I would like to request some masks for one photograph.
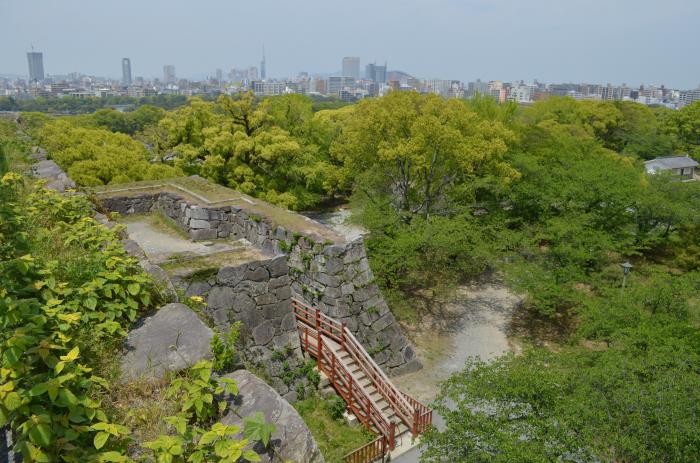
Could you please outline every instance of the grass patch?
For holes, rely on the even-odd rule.
[[[155,212],[143,214],[132,214],[121,216],[120,217],[119,221],[123,223],[138,222],[145,221],[156,230],[167,234],[176,236],[189,241],[190,239],[189,235],[178,225],[176,221],[166,215],[161,211],[155,211]]]
[[[112,387],[110,396],[103,403],[109,415],[114,417],[113,420],[130,428],[132,436],[134,440],[129,447],[129,454],[139,451],[141,443],[152,440],[169,433],[169,426],[164,419],[169,416],[177,415],[180,405],[175,398],[166,398],[165,393],[170,383],[170,379],[164,378],[162,379],[139,379],[124,383],[117,383]]]
[[[319,446],[322,453],[327,463],[342,463],[344,455],[377,438],[361,425],[351,426],[346,423],[343,418],[334,419],[332,409],[333,401],[324,399],[318,396],[314,396],[307,399],[296,402],[294,406],[306,423]]]

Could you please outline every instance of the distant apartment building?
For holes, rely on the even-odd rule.
[[[251,86],[256,96],[270,96],[281,95],[285,93],[286,87],[286,82],[266,81],[254,81]]]
[[[698,89],[685,91],[681,91],[679,95],[679,99],[678,108],[683,107],[691,104],[696,101],[700,101],[700,87],[696,88]]]
[[[163,71],[164,83],[167,84],[174,84],[176,81],[175,65],[166,65],[163,67]]]
[[[360,57],[344,57],[342,61],[342,75],[346,77],[351,77],[356,80],[360,79]]]
[[[518,103],[527,103],[532,102],[533,97],[535,92],[535,87],[530,85],[517,84],[510,87],[508,91],[507,100],[512,101]]]
[[[469,82],[467,86],[467,97],[474,97],[476,94],[485,95],[489,94],[489,86],[488,82],[483,82],[479,79],[475,80],[477,81]]]
[[[123,85],[128,86],[132,85],[132,76],[130,58],[122,58],[122,81]]]
[[[28,66],[29,74],[29,80],[32,82],[40,82],[44,80],[43,53],[31,51],[27,53]]]
[[[488,95],[495,99],[497,102],[502,103],[506,101],[507,91],[506,87],[504,87],[503,82],[498,80],[489,82],[488,91],[487,95]]]
[[[351,77],[341,76],[332,76],[327,79],[327,85],[326,94],[331,95],[338,96],[342,90],[351,90],[355,89],[356,85],[355,79]]]

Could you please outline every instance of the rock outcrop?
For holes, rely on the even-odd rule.
[[[254,449],[261,457],[261,462],[291,461],[301,463],[323,463],[324,459],[315,441],[308,428],[296,410],[271,387],[254,375],[246,370],[239,370],[223,377],[235,380],[238,386],[238,394],[225,396],[229,406],[228,412],[221,421],[225,424],[243,426],[243,418],[257,412],[262,412],[267,422],[275,423],[276,429],[266,450],[260,443]]]
[[[177,371],[190,367],[201,360],[213,358],[210,346],[213,333],[190,308],[183,304],[171,303],[162,307],[152,316],[145,318],[140,326],[129,332],[125,344],[125,353],[121,361],[122,377],[126,380],[144,377],[160,377],[167,371]]]

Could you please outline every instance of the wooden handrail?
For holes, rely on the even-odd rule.
[[[432,410],[409,395],[398,390],[346,326],[314,308],[296,299],[291,300],[298,323],[300,339],[305,350],[317,359],[319,370],[325,373],[351,410],[368,428],[374,427],[385,437],[388,448],[393,450],[395,443],[395,424],[387,420],[363,387],[359,386],[353,376],[342,364],[335,351],[338,347],[333,348],[323,341],[324,337],[338,344],[343,351],[349,354],[378,392],[411,431],[414,438],[425,431],[432,423]],[[353,463],[361,460],[345,460]],[[353,456],[354,452],[345,457]]]
[[[386,438],[390,449],[394,449],[395,441],[395,424],[387,420],[366,392],[364,388],[359,385],[351,374],[336,357],[336,355],[315,329],[305,326],[303,337],[304,347],[309,354],[317,358],[319,369],[330,378],[333,378],[333,385],[348,405],[351,410],[369,429],[373,428]]]
[[[384,455],[388,452],[386,438],[383,436],[379,436],[378,438],[349,453],[343,457],[345,463],[367,463],[376,461],[380,458],[384,461]]]
[[[293,298],[295,312],[303,314],[302,319],[307,323],[313,323],[317,325],[332,327],[332,330],[326,331],[321,329],[322,333],[340,344],[353,358],[381,395],[392,407],[405,423],[413,429],[415,411],[403,393],[396,388],[383,371],[369,355],[350,330],[343,324],[339,323],[316,308],[311,307]]]
[[[357,340],[353,334],[346,328],[347,331],[346,336],[352,341],[346,344],[346,350],[353,356],[355,360],[365,373],[372,381],[375,387],[388,403],[392,405],[395,411],[403,418],[405,422],[410,423],[414,410],[406,399],[404,393],[398,390],[388,378],[384,372],[369,355]],[[348,344],[352,349],[347,349]]]

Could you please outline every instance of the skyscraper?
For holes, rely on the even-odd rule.
[[[266,68],[265,49],[263,45],[263,52],[262,59],[260,65],[260,76],[262,80],[266,80]]]
[[[122,58],[122,81],[123,85],[128,86],[132,85],[132,79],[130,59],[128,58]]]
[[[376,65],[376,63],[371,63],[366,65],[365,73],[367,79],[377,83],[385,83],[386,81],[387,67],[386,63],[382,66]]]
[[[28,64],[29,72],[29,77],[30,81],[35,82],[44,81],[43,52],[36,52],[32,51],[27,53]]]
[[[360,77],[360,57],[344,57],[342,61],[342,76],[351,77],[357,81]]]
[[[173,65],[165,65],[163,68],[164,77],[164,81],[166,84],[170,84],[175,83],[176,79],[175,70],[175,66]]]

